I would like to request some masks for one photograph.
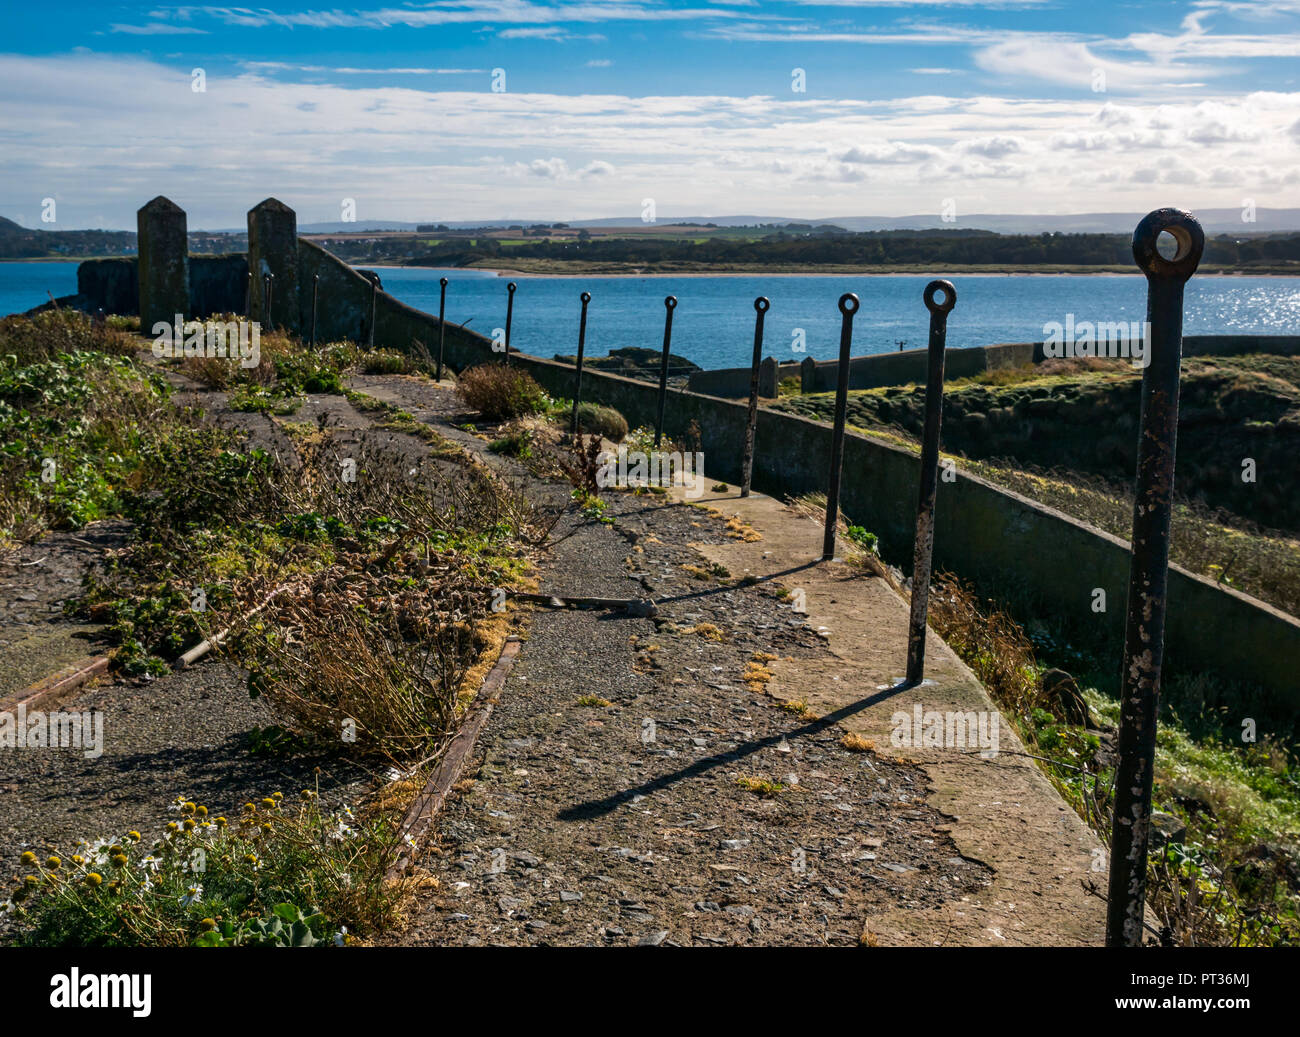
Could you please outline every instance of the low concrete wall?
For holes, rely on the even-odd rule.
[[[226,313],[244,314],[248,267],[246,253],[221,255],[190,255],[190,315],[197,317]]]
[[[865,389],[926,382],[927,352],[924,348],[899,352],[856,357],[850,360],[849,389]],[[947,349],[945,361],[946,379],[974,377],[989,370],[1042,362],[1046,357],[1043,344],[1039,343],[1005,343],[986,346]],[[1184,337],[1183,356],[1225,356],[1258,353],[1293,355],[1300,351],[1300,337],[1265,335],[1209,335]],[[729,398],[749,395],[750,368],[710,369],[692,374],[688,384],[690,390]],[[778,380],[797,375],[802,375],[801,390],[804,394],[835,391],[838,378],[838,359],[802,364],[781,364]]]
[[[137,315],[139,305],[138,266],[136,258],[107,258],[82,261],[77,268],[78,295],[83,302],[83,308],[92,313],[101,308],[108,314]]]
[[[686,384],[689,391],[727,398],[743,398],[748,399],[752,374],[751,367],[695,371],[691,373]],[[760,396],[766,398],[776,398],[779,381],[800,376],[800,363],[779,363],[772,357],[765,357],[760,368]]]
[[[318,275],[317,342],[346,339],[363,343],[368,340],[371,299],[371,280],[315,243],[299,238],[300,322],[304,337],[310,334],[313,282]],[[375,345],[418,353],[417,341],[436,359],[439,325],[437,317],[406,305],[380,289],[375,298]],[[446,330],[445,359],[454,371],[494,357],[488,338],[448,322]]]
[[[219,313],[243,314],[247,263],[247,255],[241,253],[215,256],[201,255],[189,257],[189,309],[186,316],[201,317]],[[90,313],[102,308],[108,314],[139,315],[138,262],[134,257],[86,260],[79,264],[77,272],[78,285],[77,306]]]

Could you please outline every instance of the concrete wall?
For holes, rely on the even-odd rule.
[[[199,317],[220,313],[243,314],[247,259],[244,253],[218,256],[189,256],[189,315]],[[134,257],[85,260],[77,267],[78,294],[71,298],[76,307],[91,313],[101,308],[108,314],[139,315],[138,263]]]
[[[92,313],[101,308],[108,314],[138,315],[139,296],[138,281],[138,267],[136,258],[91,259],[80,263],[77,271],[78,295],[84,303],[82,308]]]
[[[899,352],[856,357],[850,360],[849,389],[864,389],[913,383],[922,384],[926,381],[926,349],[915,349]],[[1041,363],[1045,358],[1043,343],[1008,343],[946,350],[946,379],[974,377],[993,369]],[[1183,356],[1222,356],[1255,353],[1293,355],[1300,351],[1300,337],[1256,335],[1184,336]],[[692,374],[687,385],[690,390],[729,398],[748,397],[750,369],[746,367],[708,370]],[[781,364],[779,380],[802,373],[801,392],[806,393],[835,391],[838,376],[838,359],[801,365]]]
[[[751,367],[695,371],[688,376],[687,386],[690,391],[722,397],[748,399],[751,379]],[[777,398],[777,384],[783,379],[800,377],[800,364],[796,362],[778,363],[774,357],[765,357],[760,370],[760,396],[764,398]]]
[[[313,283],[317,285],[316,325],[318,342],[345,339],[364,343],[368,338],[371,301],[371,280],[315,243],[299,238],[298,274],[299,278],[300,324],[304,336],[310,335]],[[418,353],[421,344],[436,360],[439,326],[437,317],[406,305],[380,289],[375,296],[375,345]],[[446,331],[445,360],[456,371],[493,356],[490,339],[448,322]]]
[[[190,293],[191,313],[197,317],[226,313],[243,314],[248,267],[246,254],[213,255],[190,255]]]

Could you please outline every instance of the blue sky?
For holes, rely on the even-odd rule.
[[[191,227],[240,225],[246,208],[271,193],[294,205],[303,221],[336,220],[350,198],[360,219],[578,218],[637,214],[653,198],[658,216],[747,213],[804,218],[937,212],[1058,212],[1146,210],[1158,204],[1300,206],[1300,0],[1125,2],[812,0],[723,2],[446,0],[430,3],[226,8],[98,3],[32,4],[8,12],[0,69],[0,214],[37,226],[44,197],[56,198],[59,226],[133,226],[135,207],[161,192],[188,209]]]

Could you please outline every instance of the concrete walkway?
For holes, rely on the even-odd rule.
[[[1004,717],[998,725],[1000,753],[988,759],[973,749],[891,747],[895,712],[997,712],[982,684],[933,631],[927,641],[926,685],[903,691],[879,690],[899,683],[906,661],[908,604],[884,582],[839,562],[814,564],[821,554],[822,526],[771,498],[758,494],[742,499],[735,487],[723,492],[706,492],[696,499],[754,527],[761,541],[696,545],[699,551],[734,574],[776,579],[791,590],[803,589],[809,623],[824,632],[832,658],[829,662],[770,663],[774,676],[768,691],[786,700],[804,700],[818,715],[835,715],[843,727],[875,742],[878,752],[918,763],[934,785],[927,802],[951,818],[950,835],[964,856],[991,867],[995,878],[988,888],[936,911],[888,910],[868,922],[881,944],[1012,945],[1100,945],[1104,935],[1105,903],[1084,890],[1085,881],[1106,890],[1106,854],[1100,841],[1053,788],[1024,749]]]

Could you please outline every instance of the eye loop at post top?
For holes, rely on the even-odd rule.
[[[516,291],[517,287],[516,283],[512,281],[508,283],[507,287],[508,293],[512,294]]]
[[[449,282],[445,276],[439,279],[440,286],[445,287]]]
[[[838,301],[838,307],[842,314],[855,314],[860,307],[860,299],[853,293],[844,293]]]
[[[753,305],[757,312],[764,313],[770,309],[770,301],[765,297],[758,297],[755,300]]]
[[[1142,219],[1135,230],[1132,243],[1132,251],[1136,264],[1148,278],[1187,281],[1197,269],[1203,253],[1205,241],[1204,232],[1199,222],[1190,212],[1170,207],[1154,210]],[[1168,232],[1178,244],[1177,252],[1171,260],[1161,256],[1156,245],[1162,232]]]
[[[592,297],[590,292],[584,291],[580,294],[580,301],[584,304],[589,303]]]
[[[923,297],[926,307],[932,312],[948,313],[954,308],[956,300],[956,290],[951,282],[943,279],[937,279],[930,282],[925,288]],[[943,292],[944,302],[937,302],[935,297],[938,292]]]
[[[677,300],[675,296],[670,295],[665,298],[664,303],[668,310],[673,310],[677,305]]]

